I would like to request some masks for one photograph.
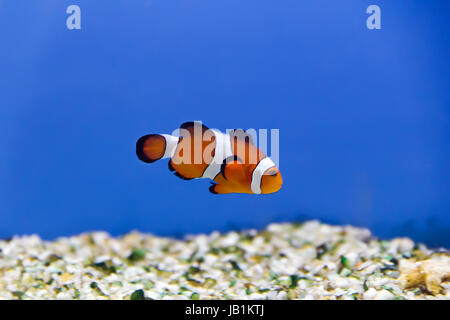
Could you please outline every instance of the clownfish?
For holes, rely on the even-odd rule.
[[[265,194],[277,192],[282,187],[282,179],[281,174],[275,163],[260,150],[254,143],[251,135],[240,129],[225,133],[215,129],[210,129],[199,121],[182,123],[179,130],[180,136],[165,134],[150,134],[140,137],[136,144],[136,154],[141,161],[151,163],[161,159],[169,159],[168,166],[175,176],[185,180],[201,178],[207,178],[212,180],[209,190],[214,194],[242,193],[255,194]]]

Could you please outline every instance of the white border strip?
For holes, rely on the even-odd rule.
[[[214,179],[220,171],[223,161],[227,158],[232,155],[230,135],[229,134],[225,134],[215,129],[209,129],[214,133],[215,137],[215,153],[213,158],[203,173],[202,178]]]
[[[160,134],[165,138],[166,142],[166,145],[165,152],[162,158],[160,159],[171,158],[172,158],[175,153],[176,149],[179,139],[179,137],[174,136],[166,134]]]
[[[275,164],[268,156],[260,161],[254,170],[252,176],[251,189],[254,194],[261,194],[261,182],[263,174],[270,168],[274,167],[276,165]]]

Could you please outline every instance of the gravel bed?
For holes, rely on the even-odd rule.
[[[0,299],[242,299],[450,299],[450,256],[444,249],[432,250],[407,238],[398,238],[388,241],[375,239],[368,230],[349,226],[333,226],[312,221],[301,224],[271,224],[264,230],[248,230],[236,232],[203,234],[188,236],[182,240],[133,232],[121,237],[112,237],[104,232],[85,233],[77,236],[60,238],[54,241],[43,241],[36,235],[16,237],[10,240],[0,240]]]

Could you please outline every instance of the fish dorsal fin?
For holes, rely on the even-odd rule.
[[[253,145],[256,145],[254,141],[253,136],[248,132],[247,131],[240,128],[238,129],[236,129],[228,131],[228,134],[231,136],[232,140],[236,139],[245,142],[247,142]]]
[[[243,160],[242,162],[246,164],[257,164],[259,160],[265,156],[263,152],[258,148],[255,142],[254,138],[258,138],[249,132],[241,129],[236,129],[228,132],[230,136],[232,150],[233,154],[237,155]],[[252,130],[255,135],[255,131]]]
[[[244,164],[241,158],[235,155],[229,157],[224,160],[221,166],[221,173],[223,177],[227,180],[235,182],[242,181],[240,180],[245,179],[245,169]]]
[[[195,133],[194,128],[197,126],[201,127],[202,131],[202,134],[206,131],[210,129],[200,121],[190,121],[182,124],[181,124],[180,128],[180,132],[181,136],[183,134],[183,130],[187,130],[192,135]]]

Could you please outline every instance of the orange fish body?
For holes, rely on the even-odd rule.
[[[188,180],[199,178],[208,178],[214,181],[208,190],[215,194],[240,193],[261,194],[273,193],[279,190],[282,184],[281,173],[270,158],[265,155],[254,143],[250,135],[241,130],[235,130],[234,132],[225,134],[215,129],[210,129],[199,122],[187,122],[180,126],[180,137],[164,134],[152,134],[141,137],[136,143],[136,152],[139,159],[148,163],[167,158],[170,159],[168,164],[171,171],[181,179]]]

